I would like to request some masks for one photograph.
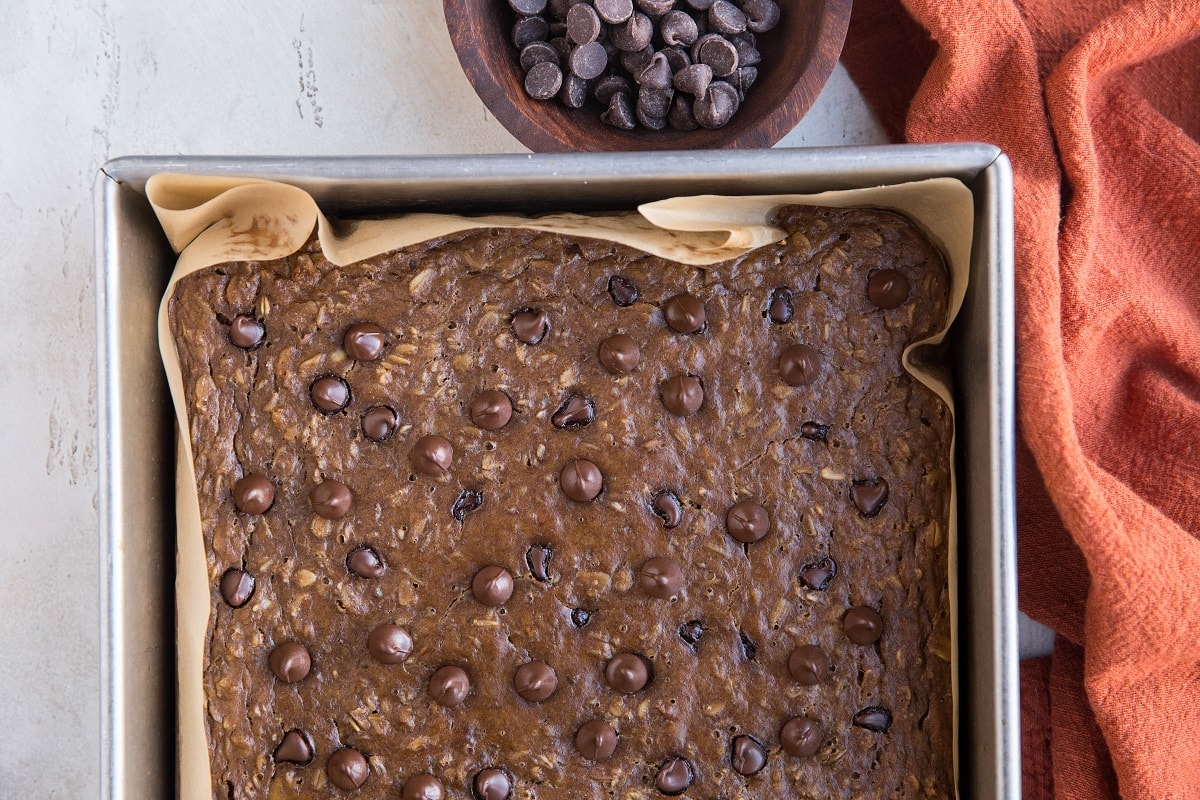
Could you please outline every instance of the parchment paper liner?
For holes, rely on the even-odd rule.
[[[923,345],[939,344],[962,305],[969,273],[973,219],[973,195],[960,181],[944,178],[896,185],[804,195],[720,196],[679,197],[639,206],[638,212],[609,215],[556,214],[534,218],[511,215],[469,217],[420,213],[381,219],[333,221],[323,215],[310,195],[291,185],[260,180],[162,174],[149,179],[146,193],[174,250],[181,253],[159,309],[159,343],[177,416],[177,565],[178,775],[181,800],[211,800],[212,783],[206,734],[202,672],[211,598],[178,354],[169,330],[168,304],[178,280],[196,270],[223,262],[282,258],[300,249],[316,226],[324,256],[335,265],[344,265],[449,233],[481,227],[528,228],[620,242],[665,258],[699,266],[716,263],[783,238],[786,232],[768,223],[775,208],[789,204],[882,208],[900,212],[916,223],[946,257],[952,280],[947,326],[927,339],[909,346],[903,354],[904,367],[955,411],[947,377],[940,367],[926,365],[916,356]],[[952,442],[948,546],[952,690],[954,698],[954,771],[958,782],[957,495]]]

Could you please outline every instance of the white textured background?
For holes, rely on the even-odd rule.
[[[0,679],[0,798],[92,798],[100,794],[99,632],[95,333],[91,183],[98,169],[110,157],[139,154],[392,154],[518,152],[524,149],[491,118],[459,70],[436,0],[326,0],[321,3],[221,0],[192,4],[191,17],[180,14],[183,4],[132,0],[1,0],[0,13],[0,272],[6,284],[0,291]],[[840,66],[811,113],[781,144],[789,147],[882,142],[883,135]]]

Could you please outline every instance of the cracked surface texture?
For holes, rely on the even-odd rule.
[[[475,773],[494,764],[512,773],[514,798],[655,798],[654,773],[670,756],[686,757],[696,772],[688,797],[725,800],[768,798],[936,798],[953,796],[947,545],[950,415],[941,402],[900,368],[902,348],[939,328],[946,313],[947,276],[939,255],[907,221],[886,211],[793,208],[779,214],[790,238],[711,268],[679,265],[607,242],[528,231],[471,231],[339,268],[326,263],[315,244],[284,260],[213,267],[180,281],[170,311],[184,376],[212,592],[205,684],[214,794],[222,798],[337,796],[324,764],[341,745],[366,753],[372,771],[356,797],[395,797],[407,777],[428,771],[443,780],[449,798],[467,799]],[[604,663],[623,650],[643,654],[654,668],[648,688],[626,696],[605,683]],[[768,509],[773,527],[763,539],[743,547],[724,529],[727,508],[749,498]],[[684,290],[705,301],[708,327],[702,334],[679,335],[663,324],[661,301]],[[656,555],[671,557],[683,568],[683,588],[671,599],[650,598],[637,586],[637,568]],[[557,483],[562,465],[582,457],[601,467],[605,490],[591,503],[570,502]],[[266,663],[273,644],[295,639],[312,652],[312,674],[291,686],[275,682]],[[413,656],[398,666],[373,662],[365,644],[370,629],[388,621],[412,634]],[[666,413],[659,396],[663,381],[687,372],[702,377],[705,404],[686,419]],[[276,503],[261,516],[240,514],[229,499],[233,481],[253,471],[276,482]],[[444,435],[455,447],[448,475],[433,479],[410,468],[408,451],[424,434]],[[886,312],[871,305],[864,290],[871,269],[903,270],[912,286],[907,303]],[[515,577],[515,593],[500,609],[481,605],[469,592],[473,574],[488,563],[505,567]],[[513,419],[497,432],[475,428],[465,411],[471,397],[498,388],[513,399]],[[388,334],[382,360],[354,363],[341,349],[342,334],[355,322],[375,322]],[[599,340],[621,331],[641,345],[641,363],[630,375],[612,376],[596,360]],[[517,666],[543,660],[558,673],[557,692],[541,704],[521,699],[511,685]],[[779,731],[788,719],[802,714],[822,723],[822,745],[815,755],[799,759],[780,750]],[[610,760],[587,762],[574,747],[576,729],[595,717],[609,721],[620,737]],[[779,353],[799,341],[821,353],[821,376],[797,389],[779,376]],[[346,482],[354,497],[349,514],[334,522],[313,515],[307,492],[325,478]],[[804,643],[820,645],[833,664],[829,679],[814,687],[791,680],[787,656]],[[464,667],[472,685],[464,704],[443,708],[427,695],[430,675],[446,663]],[[325,417],[309,401],[309,383],[326,373],[345,377],[353,396],[345,411]],[[883,638],[868,647],[850,643],[841,626],[846,610],[863,604],[880,612]],[[220,598],[219,577],[228,567],[245,567],[258,581],[250,603],[233,610]],[[308,733],[316,755],[308,766],[273,763],[272,750],[293,727]],[[594,401],[595,420],[576,430],[555,429],[549,419],[572,392]],[[266,344],[249,352],[230,344],[227,321],[244,312],[265,320]],[[548,312],[551,332],[536,346],[516,341],[509,320],[524,307]],[[885,478],[891,490],[879,514],[865,518],[850,500],[853,481]],[[766,765],[752,777],[732,770],[731,742],[743,734],[766,745]],[[396,409],[401,426],[381,444],[361,435],[361,414],[379,404]],[[380,579],[357,578],[347,571],[346,555],[360,544],[374,547],[387,565]],[[830,556],[837,572],[823,592],[799,583],[800,568]],[[793,290],[795,314],[785,325],[767,319],[768,298],[778,286]],[[665,488],[681,500],[682,522],[666,530],[650,503]],[[607,292],[613,274],[629,277],[641,289],[638,303],[618,308]],[[854,714],[876,705],[893,714],[886,734],[852,725]],[[532,544],[551,548],[548,583],[532,577],[525,553]],[[450,511],[464,489],[481,492],[483,504],[456,522]],[[805,421],[830,426],[823,442],[800,436]],[[693,646],[679,632],[693,620],[704,629]],[[592,612],[584,628],[571,623],[576,607]]]

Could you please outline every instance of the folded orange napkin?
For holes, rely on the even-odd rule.
[[[1015,179],[1019,452],[1018,457],[1019,586],[1021,608],[1058,632],[1054,655],[1022,666],[1024,789],[1026,798],[1200,799],[1200,144],[1200,0],[857,0],[843,60],[893,138],[915,142],[982,141],[998,144],[1012,159]]]

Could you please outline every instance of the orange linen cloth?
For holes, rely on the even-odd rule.
[[[844,61],[894,139],[914,142],[983,141],[999,145],[1012,159],[1015,176],[1019,452],[1018,457],[1019,586],[1021,608],[1059,634],[1053,656],[1022,666],[1025,798],[1200,799],[1200,145],[1200,0],[856,0]]]

